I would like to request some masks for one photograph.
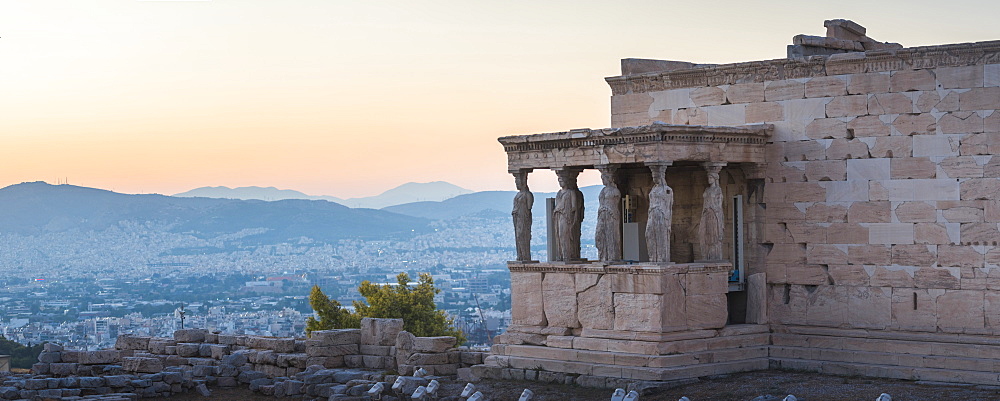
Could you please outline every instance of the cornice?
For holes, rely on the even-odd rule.
[[[1000,41],[982,42],[846,53],[824,56],[812,56],[805,59],[780,59],[698,67],[688,69],[604,78],[615,95],[660,91],[674,89],[713,86],[848,74],[884,72],[901,70],[952,67],[1000,63]]]

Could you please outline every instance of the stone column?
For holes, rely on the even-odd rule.
[[[598,251],[600,261],[618,261],[622,259],[622,216],[621,205],[622,197],[616,181],[618,166],[614,165],[596,165],[595,167],[600,171],[602,182],[604,186],[599,195],[600,204],[597,219],[597,226],[595,236],[595,243]]]
[[[581,227],[584,216],[584,203],[583,196],[577,185],[577,178],[582,169],[570,167],[554,168],[561,188],[556,197],[553,218],[556,228],[560,254],[557,260],[564,261],[575,261],[580,260],[580,253]]]
[[[708,176],[708,185],[703,195],[703,208],[699,228],[700,260],[714,261],[723,259],[723,241],[724,225],[723,202],[723,193],[719,183],[719,171],[727,164],[723,162],[703,162]]]
[[[671,162],[646,163],[651,170],[654,184],[648,196],[649,200],[648,215],[645,233],[648,256],[650,262],[670,262],[672,213],[674,197],[672,189],[667,184],[665,178],[666,168],[672,164]]]
[[[531,261],[530,247],[531,243],[532,209],[534,201],[533,195],[528,188],[527,177],[532,169],[518,169],[510,171],[515,178],[515,182],[518,192],[515,196],[513,202],[512,218],[514,227],[517,260],[522,262]]]

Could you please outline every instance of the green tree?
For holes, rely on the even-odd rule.
[[[319,318],[318,320],[313,317],[308,317],[306,323],[306,332],[308,336],[312,331],[345,328],[356,328],[360,327],[360,317],[347,311],[339,302],[330,298],[324,294],[318,285],[313,285],[309,298],[310,305]]]
[[[358,289],[360,294],[365,297],[366,302],[354,301],[355,313],[351,314],[342,307],[340,303],[328,297],[315,285],[310,296],[310,304],[319,319],[307,318],[307,334],[313,331],[339,328],[360,327],[360,320],[365,317],[378,318],[401,318],[404,322],[404,329],[416,336],[452,336],[457,338],[460,345],[466,341],[465,335],[454,326],[454,319],[448,317],[444,311],[438,310],[433,297],[441,291],[434,286],[431,274],[421,273],[416,286],[409,286],[410,276],[401,272],[397,277],[397,285],[376,285],[367,280],[362,282]]]
[[[34,346],[25,346],[11,340],[6,339],[4,336],[0,335],[0,355],[11,355],[11,367],[15,368],[30,369],[32,365],[38,361],[38,357],[43,348],[43,344],[37,344]]]
[[[379,286],[367,281],[362,282],[359,288],[360,294],[365,297],[367,303],[354,302],[357,314],[363,317],[388,318],[402,318],[404,322],[404,330],[421,337],[434,336],[452,336],[457,338],[459,344],[464,343],[466,339],[463,333],[458,329],[454,327],[454,319],[448,317],[444,311],[438,310],[433,297],[441,291],[434,286],[432,276],[427,273],[421,273],[415,286],[409,286],[410,276],[406,273],[400,273],[397,277],[397,286],[387,285]]]

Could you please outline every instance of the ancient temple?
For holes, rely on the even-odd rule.
[[[993,384],[1000,382],[1000,341],[1000,226],[1000,156],[1000,41],[909,48],[871,39],[862,26],[847,20],[826,20],[827,36],[796,35],[785,59],[718,65],[659,60],[622,59],[622,76],[611,77],[611,128],[499,137],[518,188],[513,214],[518,260],[510,262],[514,326],[499,338],[481,373],[498,377],[571,381],[592,386],[615,386],[624,381],[668,381],[772,367],[922,380]],[[576,183],[579,172],[598,169],[603,181],[595,232],[581,232],[583,197]],[[539,170],[553,170],[561,188],[547,211],[534,210],[526,178]],[[532,259],[531,214],[545,213],[549,236],[546,258]],[[594,235],[599,261],[580,258],[582,236]]]

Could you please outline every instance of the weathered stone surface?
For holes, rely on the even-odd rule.
[[[891,125],[883,121],[877,116],[860,116],[847,122],[846,128],[856,137],[882,137],[889,136],[891,132]],[[904,156],[902,153],[898,156]],[[885,157],[883,156],[875,156],[878,157]]]
[[[886,93],[873,95],[867,99],[867,111],[874,116],[885,114],[901,114],[914,112],[914,104],[910,97],[900,93]]]
[[[662,325],[660,310],[662,306],[662,295],[654,294],[644,294],[616,293],[614,296],[614,330],[639,331],[643,331],[652,332],[659,331]]]
[[[104,350],[102,351],[87,351],[79,353],[79,363],[85,365],[108,364],[112,364],[120,361],[120,355],[119,351],[113,350]]]
[[[689,296],[686,303],[687,325],[690,329],[707,329],[720,328],[725,326],[728,316],[728,308],[725,294],[715,294],[711,295],[701,295]]]
[[[158,373],[162,371],[164,367],[162,362],[159,358],[137,357],[125,357],[122,362],[122,366],[125,371],[140,373]]]
[[[439,337],[415,337],[412,350],[415,352],[436,353],[441,353],[455,347],[457,339],[455,337],[447,336],[443,336]]]
[[[115,345],[115,349],[122,350],[147,350],[149,345],[150,337],[138,336],[124,334],[118,336]]]
[[[900,114],[892,123],[893,128],[901,135],[922,135],[935,134],[937,127],[937,122],[935,117],[929,113],[921,113],[919,114]]]
[[[841,77],[832,76],[830,77],[819,77],[811,79],[806,83],[805,90],[805,96],[808,98],[823,97],[830,97],[843,96],[847,95],[847,82]]]
[[[310,338],[318,342],[317,344],[323,346],[354,344],[359,344],[361,337],[361,329],[337,329],[335,330],[329,330],[313,331]]]
[[[746,322],[752,324],[765,324],[768,322],[767,313],[767,286],[765,273],[756,273],[747,276],[747,309]]]
[[[580,289],[580,279],[577,280],[577,302],[578,308],[577,315],[582,327],[594,329],[612,329],[614,322],[614,305],[611,288],[612,275],[602,275],[598,281],[591,286]]]
[[[403,328],[404,321],[400,319],[363,318],[361,324],[361,344],[374,345],[395,345],[396,340],[399,333]]]
[[[794,80],[783,80],[779,81],[775,81],[765,82],[764,96],[766,101],[773,101],[797,99],[801,99],[805,97],[805,87],[804,83]]]
[[[890,92],[921,91],[935,90],[936,86],[936,81],[934,76],[930,70],[925,69],[923,70],[908,70],[896,71],[891,74],[890,81]]]
[[[983,291],[950,290],[936,298],[938,325],[943,332],[973,332],[982,330],[985,326],[985,319],[984,310],[985,300]]]
[[[183,329],[181,330],[176,330],[174,333],[174,340],[178,342],[188,342],[186,343],[203,342],[205,339],[205,335],[207,334],[207,330],[201,329]]]
[[[936,207],[930,203],[924,202],[904,202],[896,206],[894,213],[899,222],[935,222],[937,218]]]
[[[730,86],[726,92],[728,102],[733,104],[744,103],[756,103],[764,101],[764,83],[746,83],[744,84],[735,84]]]
[[[890,173],[892,179],[927,179],[936,177],[937,167],[935,163],[926,157],[908,157],[904,158],[892,158],[890,164]]]
[[[841,117],[854,117],[868,114],[868,95],[854,95],[852,96],[842,96],[834,98],[826,107],[826,114],[828,118]]]
[[[697,106],[705,106],[722,105],[726,99],[726,93],[721,88],[715,87],[694,88],[690,93],[691,101]]]
[[[886,73],[869,73],[867,74],[856,74],[850,75],[850,82],[848,86],[848,94],[873,94],[889,92],[890,75]]]
[[[512,320],[514,324],[543,326],[541,325],[547,325],[547,320],[544,312],[542,290],[542,273],[526,272],[511,272],[511,284],[512,294],[518,294],[512,298]]]
[[[846,314],[848,322],[852,327],[871,329],[884,329],[890,326],[892,319],[891,307],[892,287],[872,287],[862,286],[860,287],[849,287],[847,291],[847,305],[849,313]]]
[[[935,75],[940,87],[944,89],[971,88],[982,87],[984,82],[984,68],[981,64],[977,66],[953,67],[944,67],[935,69]]]
[[[575,284],[573,274],[565,273],[546,273],[542,285],[542,291],[545,302],[544,301],[545,314],[549,326],[566,327],[580,327],[579,321],[577,317],[577,310]]]

